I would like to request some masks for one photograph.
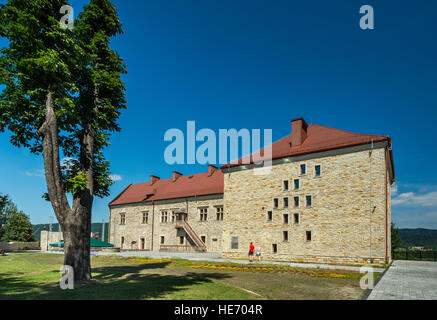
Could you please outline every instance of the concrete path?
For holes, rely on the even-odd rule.
[[[437,300],[437,262],[412,261],[396,260],[377,284],[368,297],[368,300]]]

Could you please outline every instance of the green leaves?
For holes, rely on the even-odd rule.
[[[65,190],[70,192],[75,196],[79,195],[82,192],[86,190],[87,186],[88,180],[84,172],[79,171],[75,176],[67,180],[68,184],[67,183],[67,188],[69,189]]]
[[[8,222],[4,228],[4,232],[1,239],[3,241],[8,241],[27,242],[32,240],[32,226],[28,216],[21,212],[13,214],[9,217]]]
[[[30,235],[28,232],[28,223],[29,219],[23,212],[19,211],[16,205],[15,205],[7,194],[5,195],[0,194],[0,241],[28,241],[26,240],[14,240],[16,239],[29,238],[32,233],[32,227],[30,230]]]
[[[12,133],[11,143],[19,147],[26,147],[33,153],[38,154],[42,153],[42,139],[37,133],[45,120],[46,98],[49,88],[54,97],[54,109],[58,126],[58,144],[64,156],[81,160],[81,152],[85,147],[83,143],[83,137],[90,127],[94,130],[94,157],[92,166],[94,171],[94,194],[101,197],[109,195],[109,186],[113,183],[109,176],[109,162],[105,159],[102,150],[109,145],[110,133],[120,131],[118,120],[121,110],[126,108],[125,89],[121,75],[127,72],[125,63],[117,53],[110,48],[110,40],[112,36],[123,32],[115,7],[109,0],[90,0],[76,19],[74,30],[62,29],[59,24],[62,14],[58,10],[69,2],[61,0],[35,0],[30,3],[26,0],[8,0],[6,4],[0,5],[0,36],[9,39],[9,46],[0,50],[0,85],[5,85],[0,94],[0,132],[7,129]],[[74,170],[63,173],[63,183],[67,192],[78,193],[84,188],[84,180],[80,173],[86,166],[78,162],[73,166]]]

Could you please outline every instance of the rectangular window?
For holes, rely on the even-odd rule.
[[[180,236],[179,239],[179,244],[182,245],[184,244],[184,236]]]
[[[272,244],[272,251],[275,255],[277,252],[277,244]]]
[[[231,237],[231,249],[238,249],[238,237]]]
[[[320,165],[316,165],[315,168],[315,176],[320,176],[321,174],[321,167]]]
[[[163,236],[161,236],[161,239],[160,243],[163,244],[165,243],[165,237]]]
[[[288,241],[288,231],[283,231],[283,241]]]
[[[175,211],[172,211],[171,220],[171,222],[175,222],[176,218],[176,214]]]
[[[312,197],[310,196],[306,196],[306,203],[307,207],[311,207],[312,203]]]
[[[279,206],[279,202],[278,198],[274,198],[273,203],[274,208],[277,209]]]
[[[161,214],[161,223],[167,223],[168,221],[168,212],[166,211],[162,211]]]
[[[120,213],[120,225],[125,225],[126,220],[125,215],[125,213]]]
[[[216,210],[217,210],[216,212],[217,216],[217,220],[222,221],[223,219],[223,207],[217,207]]]
[[[297,196],[295,197],[294,198],[294,205],[295,207],[299,207],[299,197]]]
[[[289,182],[290,181],[287,180],[283,181],[283,189],[284,191],[288,191],[289,187]]]
[[[294,219],[294,224],[299,224],[299,214],[295,214],[293,215]]]
[[[301,166],[300,164],[301,175],[305,175],[306,173],[306,166],[307,165],[303,164]]]
[[[306,241],[311,241],[312,240],[312,236],[311,231],[306,231]]]
[[[143,212],[142,215],[142,222],[143,224],[147,224],[148,222],[148,212]]]
[[[206,236],[201,236],[201,240],[205,245],[206,243]]]
[[[267,219],[268,221],[272,221],[272,211],[268,211],[267,214]]]
[[[294,182],[294,189],[297,190],[298,190],[300,186],[299,181],[299,179],[295,179]]]
[[[207,221],[207,215],[208,209],[206,208],[201,208],[199,209],[200,215],[200,221]]]
[[[283,198],[284,208],[288,208],[288,199],[289,201],[288,197],[284,197],[286,198]]]
[[[284,224],[288,224],[289,222],[289,215],[288,214],[284,214],[283,217]]]

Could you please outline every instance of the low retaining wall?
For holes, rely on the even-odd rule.
[[[40,249],[39,242],[0,242],[0,248],[5,250],[6,252],[10,251],[29,250],[36,250]]]

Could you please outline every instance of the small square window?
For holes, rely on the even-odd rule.
[[[125,225],[126,220],[125,215],[125,213],[120,213],[120,225]]]
[[[274,208],[278,208],[279,206],[279,202],[278,198],[274,198],[273,203]]]
[[[299,218],[299,214],[295,214],[293,215],[294,219],[294,224],[299,224],[300,221],[299,220],[300,216]]]
[[[166,211],[162,211],[161,214],[161,223],[167,223],[168,221],[168,212]]]
[[[299,207],[299,197],[297,196],[295,197],[294,198],[294,205],[295,207]]]
[[[219,207],[215,208],[218,210],[216,212],[217,216],[217,220],[219,221],[223,221],[223,207]]]
[[[306,166],[307,165],[303,164],[301,165],[300,166],[301,174],[304,175],[306,174]]]
[[[288,241],[288,231],[283,231],[283,241]]]
[[[298,190],[300,186],[299,179],[295,179],[294,182],[294,189],[297,190]]]
[[[289,215],[288,214],[284,214],[283,217],[284,224],[288,224],[289,222]]]
[[[238,237],[234,236],[236,237],[231,237],[231,249],[238,249]]]
[[[310,196],[306,196],[306,203],[307,207],[311,207],[312,205],[312,197]]]
[[[200,221],[207,221],[207,215],[208,209],[206,208],[201,208],[199,209],[200,215]]]
[[[321,174],[321,167],[320,165],[316,165],[315,168],[315,176],[320,176]]]
[[[308,241],[308,242],[312,240],[312,235],[311,231],[306,231],[306,241]]]
[[[277,244],[272,244],[272,252],[276,254],[277,252]]]
[[[289,201],[288,197],[284,197],[286,198],[283,198],[284,208],[288,208],[288,199]]]
[[[148,222],[148,212],[143,212],[142,215],[142,222],[143,224],[147,224]]]
[[[267,219],[268,221],[272,221],[272,211],[268,211],[267,215]]]
[[[288,191],[289,189],[289,182],[290,181],[287,180],[283,181],[283,189],[284,191]]]

